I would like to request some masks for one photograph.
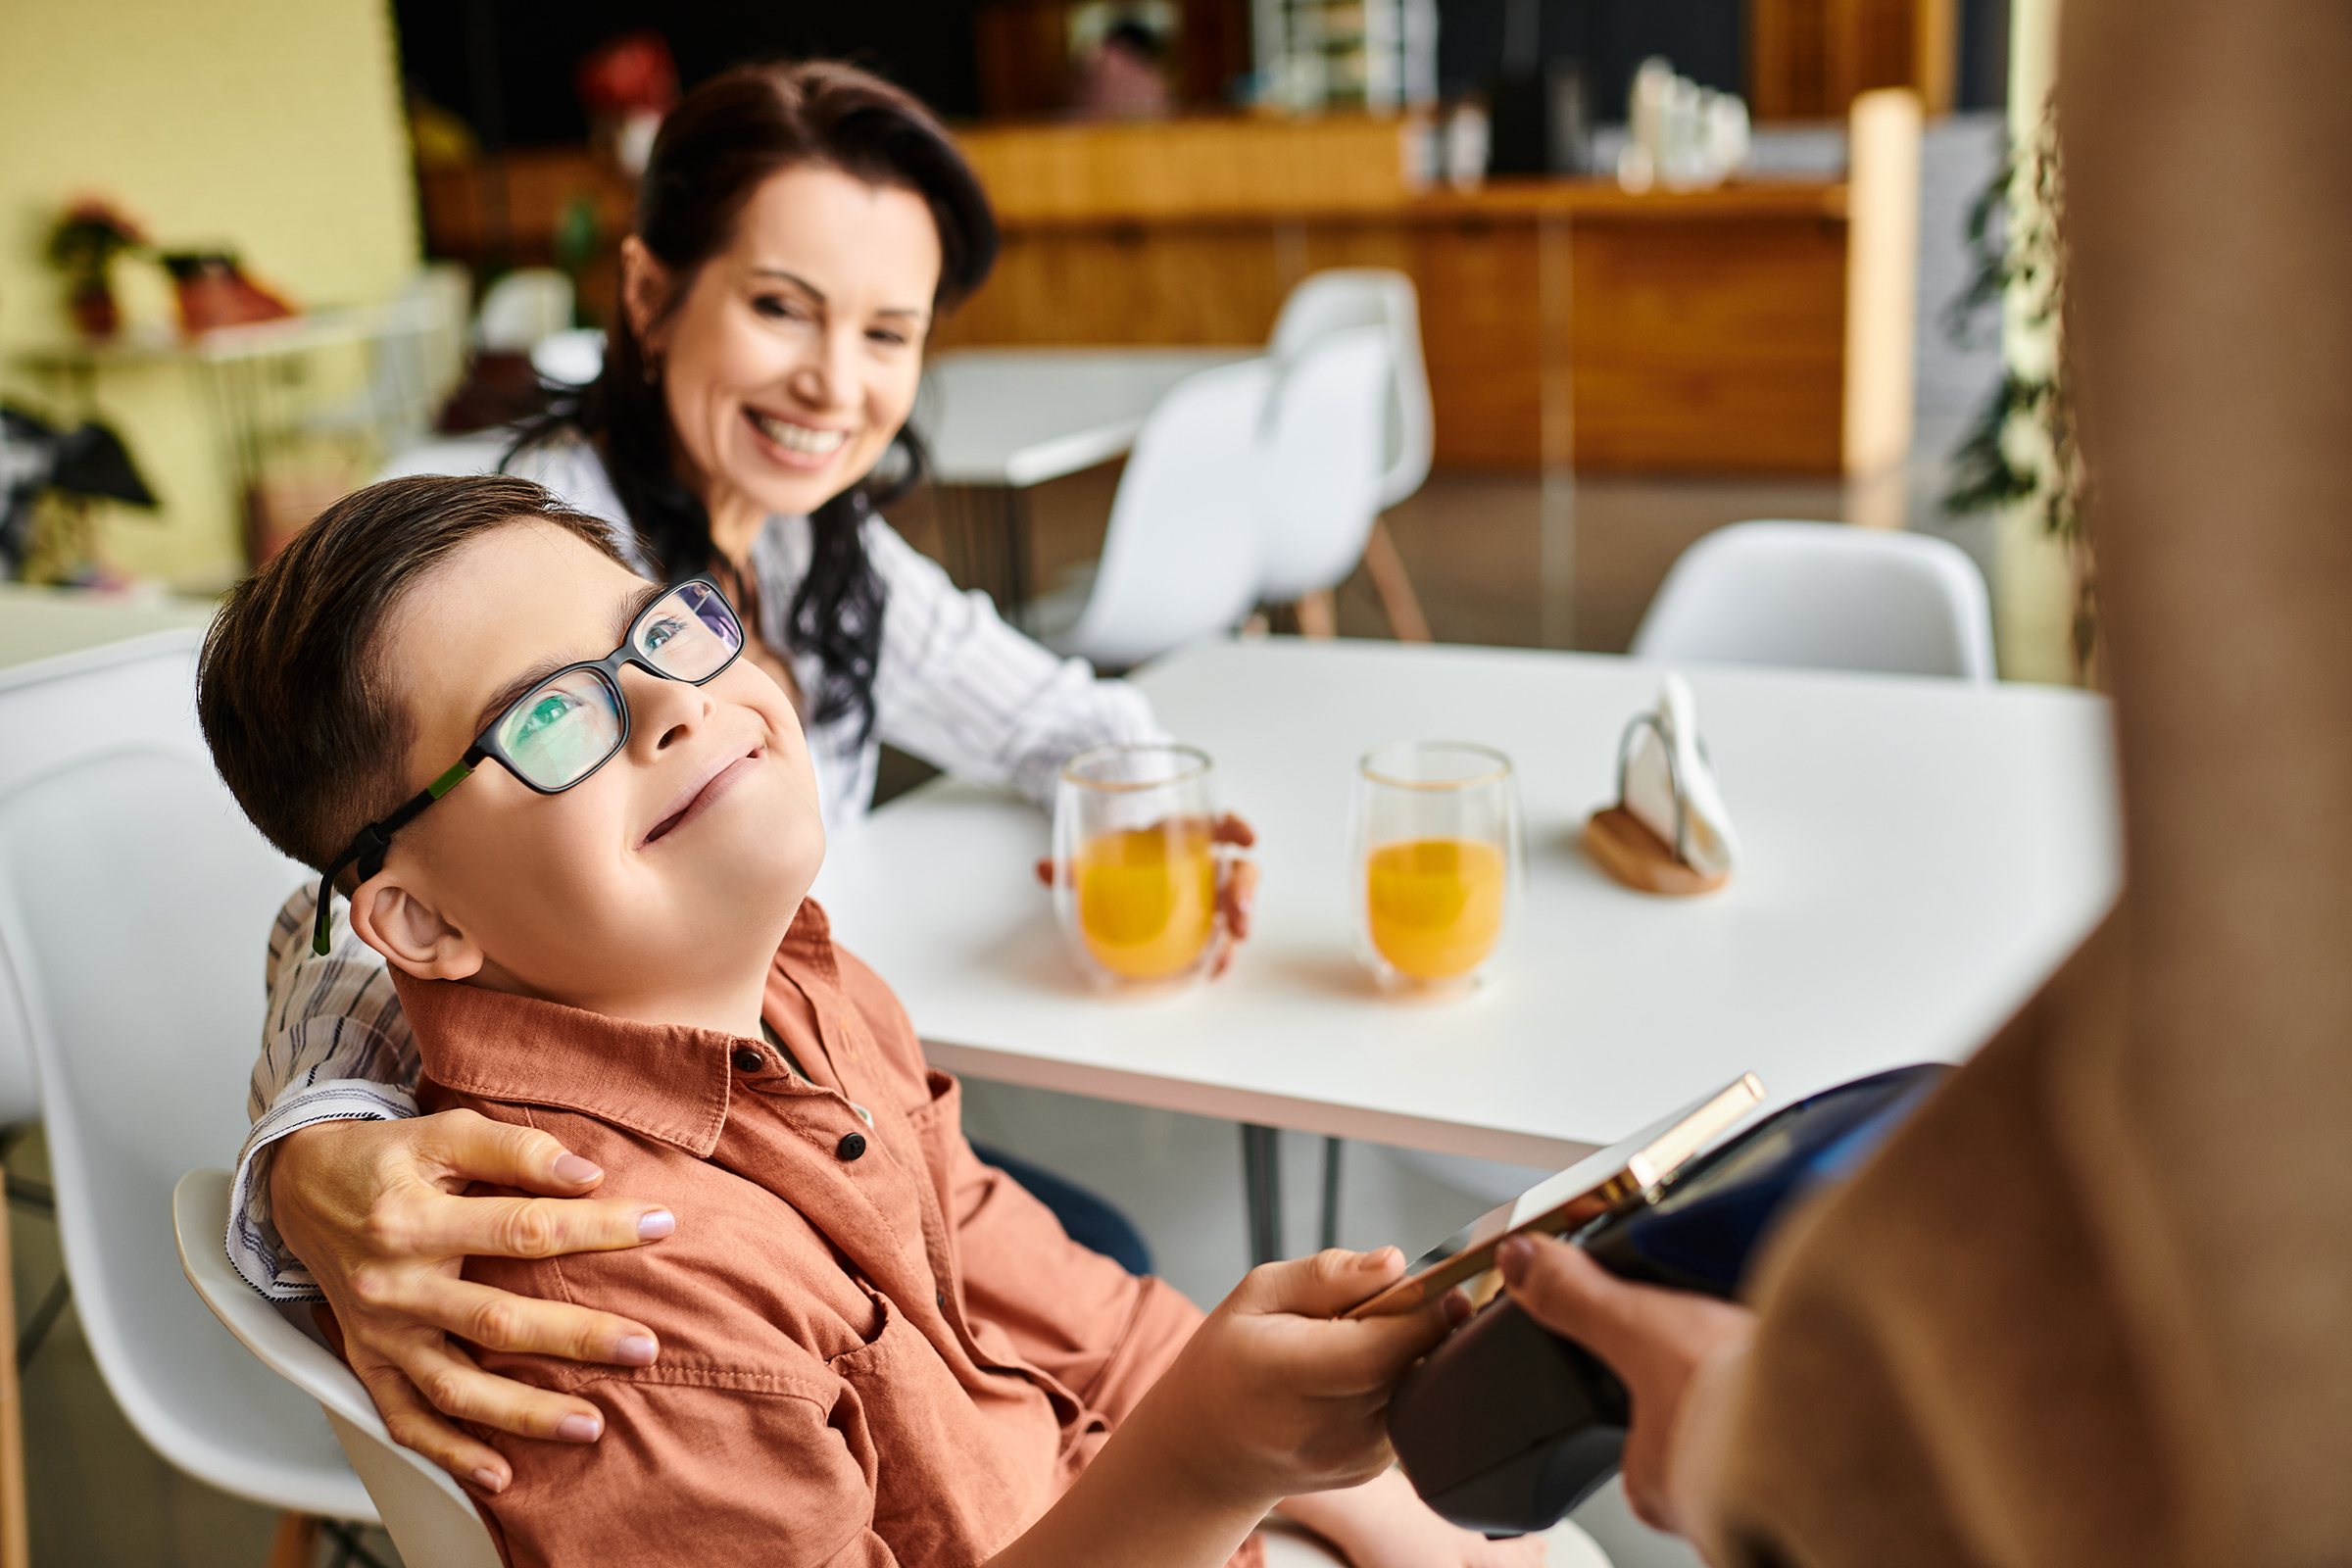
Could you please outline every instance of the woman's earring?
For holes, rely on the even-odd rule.
[[[645,383],[649,385],[657,383],[661,375],[661,358],[657,355],[649,355],[645,360],[642,372]]]

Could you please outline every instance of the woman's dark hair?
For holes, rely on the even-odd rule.
[[[936,222],[942,259],[934,315],[958,305],[983,282],[997,255],[998,229],[979,181],[937,121],[910,95],[863,72],[835,62],[741,66],[692,90],[662,122],[641,185],[635,234],[673,277],[672,311],[706,262],[730,242],[740,213],[760,183],[802,164],[829,167],[875,185],[902,187],[923,197]],[[598,381],[528,426],[509,456],[575,428],[596,441],[635,531],[660,571],[673,580],[710,568],[712,548],[708,512],[674,472],[664,392],[624,309],[610,322],[604,368]],[[875,722],[872,692],[882,633],[883,590],[863,548],[864,518],[921,482],[926,457],[911,429],[902,429],[873,471],[811,513],[812,557],[786,617],[794,646],[818,656],[825,672],[808,716],[813,724],[855,716],[860,742]]]

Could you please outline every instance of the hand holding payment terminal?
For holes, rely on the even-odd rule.
[[[1620,1277],[1733,1298],[1763,1239],[1793,1200],[1848,1174],[1926,1098],[1949,1068],[1924,1063],[1860,1079],[1788,1105],[1701,1154],[1698,1149],[1754,1104],[1753,1077],[1550,1180],[1425,1257],[1411,1276],[1357,1311],[1403,1293],[1407,1306],[1427,1297],[1405,1291],[1417,1279],[1467,1279],[1453,1260],[1480,1249],[1455,1245],[1483,1232],[1486,1262],[1503,1234],[1536,1227],[1561,1234]],[[1500,1537],[1547,1529],[1616,1472],[1631,1412],[1626,1391],[1605,1365],[1580,1347],[1542,1328],[1506,1296],[1498,1295],[1403,1378],[1389,1405],[1390,1436],[1409,1480],[1437,1512],[1458,1525]],[[1705,1132],[1667,1147],[1683,1153],[1627,1190],[1628,1153],[1649,1149],[1695,1117]],[[1545,1218],[1564,1208],[1586,1213],[1574,1227],[1494,1221],[1529,1210],[1531,1198]],[[1607,1181],[1586,1181],[1605,1167]]]

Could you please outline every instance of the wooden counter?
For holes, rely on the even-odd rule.
[[[1417,283],[1436,416],[1437,463],[1454,467],[1534,468],[1564,457],[1586,470],[1835,473],[1863,465],[1846,438],[1849,351],[1881,355],[1893,345],[1848,341],[1849,195],[1843,182],[1753,182],[1690,192],[1629,194],[1607,180],[1500,180],[1473,193],[1412,193],[1407,122],[1357,120],[1194,122],[1154,127],[1021,127],[967,131],[960,138],[997,203],[1005,240],[994,278],[937,334],[940,345],[1127,344],[1245,345],[1264,342],[1286,292],[1309,271],[1351,265],[1396,268]],[[1908,300],[1897,335],[1908,376]]]

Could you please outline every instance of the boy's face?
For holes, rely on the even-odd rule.
[[[612,1015],[741,1029],[741,998],[755,995],[823,856],[824,840],[807,744],[787,697],[747,659],[698,687],[627,667],[619,677],[631,719],[624,747],[588,779],[559,795],[537,794],[490,760],[394,836],[383,871],[354,897],[355,921],[364,937],[409,973],[533,995]],[[476,536],[410,592],[379,634],[378,665],[404,701],[415,736],[402,771],[404,796],[444,771],[529,682],[565,664],[608,656],[647,601],[650,585],[563,528],[523,521]]]

